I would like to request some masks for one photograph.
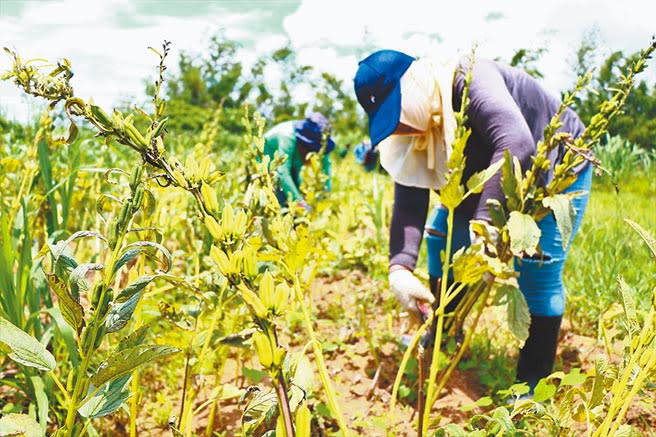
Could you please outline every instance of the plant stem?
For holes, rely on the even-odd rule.
[[[424,391],[425,375],[424,363],[425,359],[424,352],[424,348],[419,344],[417,357],[418,363],[418,377],[417,400],[418,424],[418,436],[421,437],[421,433],[423,428],[423,415],[425,407],[425,395]]]
[[[345,422],[337,401],[336,395],[332,386],[325,362],[323,358],[321,346],[315,335],[309,313],[305,305],[298,275],[294,275],[294,287],[297,300],[302,311],[305,324],[312,346],[316,364],[319,374],[327,399],[329,408],[333,416],[337,422],[340,429],[340,435],[346,436],[348,429]]]
[[[275,384],[278,401],[279,409],[285,425],[286,437],[295,437],[294,425],[288,398],[285,381],[282,373],[282,369],[277,369],[275,377]]]
[[[442,331],[444,323],[447,293],[448,272],[450,266],[453,230],[454,214],[454,210],[449,207],[447,221],[447,231],[445,257],[442,270],[442,275],[440,287],[439,305],[436,311],[437,315],[437,325],[435,329],[435,338],[429,373],[429,379],[422,425],[424,426],[420,430],[420,436],[424,436],[426,433],[432,407],[439,393],[435,391],[435,383],[439,367],[439,360],[441,345]]]

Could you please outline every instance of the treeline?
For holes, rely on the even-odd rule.
[[[170,117],[169,130],[176,135],[200,131],[218,109],[222,107],[219,132],[216,138],[217,147],[235,148],[240,145],[244,131],[242,125],[243,107],[247,105],[265,116],[269,125],[290,119],[302,118],[307,111],[320,111],[330,119],[339,148],[349,143],[354,144],[366,138],[366,119],[359,109],[350,81],[341,80],[329,73],[320,71],[312,66],[299,64],[294,50],[288,46],[261,56],[249,67],[238,61],[238,54],[242,48],[239,43],[219,35],[211,38],[204,55],[190,51],[183,51],[179,56],[177,73],[166,76],[165,88],[168,100],[167,112]],[[610,136],[619,136],[648,150],[656,150],[656,85],[641,80],[630,96],[623,112],[613,120],[609,130]],[[596,113],[600,103],[607,99],[626,67],[637,55],[618,51],[611,54],[596,71],[589,90],[578,95],[575,108],[585,123]],[[542,78],[537,62],[547,49],[541,48],[536,50],[520,49],[506,62],[524,69],[535,77]],[[584,37],[573,63],[574,72],[579,75],[589,69],[597,49],[596,42]],[[0,133],[8,130],[10,124],[0,116]],[[148,84],[146,92],[151,96],[155,86]]]

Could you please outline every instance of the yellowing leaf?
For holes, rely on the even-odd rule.
[[[25,414],[17,414],[11,413],[0,418],[0,436],[14,436],[37,437],[43,436],[44,434],[36,420]]]
[[[516,256],[522,256],[524,253],[530,256],[535,255],[541,232],[534,220],[530,215],[524,214],[517,211],[511,211],[509,219],[507,223],[510,239],[512,253]]]
[[[54,274],[47,274],[47,280],[51,288],[57,297],[60,310],[65,321],[79,334],[84,326],[84,310],[80,303],[77,302],[70,293],[65,282],[61,280]]]
[[[564,194],[558,194],[544,198],[542,201],[545,207],[550,208],[553,212],[558,229],[561,235],[563,250],[567,247],[571,238],[575,218],[576,214],[570,198]]]
[[[468,179],[467,183],[467,187],[470,192],[475,194],[480,193],[483,189],[486,182],[496,175],[499,170],[504,162],[502,158],[485,169],[479,172],[475,173]]]

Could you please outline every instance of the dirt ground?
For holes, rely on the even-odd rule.
[[[398,340],[401,334],[411,333],[412,326],[408,317],[397,317],[395,312],[387,309],[393,307],[392,296],[382,283],[370,280],[356,271],[351,276],[317,280],[311,290],[313,313],[317,335],[322,339],[325,360],[338,396],[339,404],[351,430],[358,435],[384,436],[386,423],[390,418],[389,407],[393,383],[402,355]],[[462,423],[481,409],[472,406],[480,397],[489,396],[476,368],[455,371],[434,408],[432,416],[441,425],[451,422]],[[566,320],[562,326],[558,354],[560,363],[565,371],[577,366],[586,371],[594,366],[595,357],[604,351],[595,338],[573,334]],[[236,398],[221,403],[214,429],[221,429],[229,436],[239,429],[243,406]],[[394,430],[397,436],[416,435],[417,414],[414,403],[400,400],[393,414]],[[650,407],[637,402],[628,413],[629,422],[650,434],[650,429],[656,429],[656,412],[645,409]],[[282,333],[281,342],[294,351],[302,350],[307,339],[300,321],[293,329]],[[250,383],[239,375],[237,362],[231,359],[224,370],[222,381],[245,389]],[[170,431],[157,424],[149,417],[140,422],[141,435],[171,435]],[[324,402],[320,381],[316,376],[309,404],[316,414]],[[485,314],[481,322],[491,333],[504,329],[498,315],[492,311]],[[333,421],[327,418],[319,423],[317,435],[329,435],[336,429]],[[202,434],[207,423],[207,407],[195,418],[194,429]],[[517,348],[510,345],[508,349],[509,363],[513,363]],[[259,369],[259,364],[254,360],[243,363],[248,368]],[[377,353],[374,354],[367,339],[368,334]],[[120,435],[125,431],[117,427],[115,435]],[[197,397],[199,406],[204,400],[202,395]],[[311,350],[306,354],[313,362]],[[266,388],[266,380],[259,384]]]

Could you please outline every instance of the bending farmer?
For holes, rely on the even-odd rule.
[[[438,191],[442,187],[455,127],[454,112],[460,108],[464,86],[464,73],[470,69],[470,61],[465,58],[451,65],[414,58],[400,52],[385,50],[374,53],[360,62],[354,82],[357,98],[369,117],[370,136],[373,144],[379,144],[381,164],[395,181],[395,194],[390,236],[390,256],[389,279],[391,289],[406,309],[417,312],[417,301],[433,302],[438,280],[442,275],[440,251],[446,250],[447,210],[438,206],[427,220],[430,190]],[[472,68],[473,77],[470,88],[470,103],[467,109],[467,125],[472,131],[465,148],[466,164],[462,181],[500,159],[506,150],[519,160],[524,170],[528,168],[544,129],[561,102],[546,92],[536,80],[521,70],[483,59],[476,59]],[[560,325],[564,310],[565,292],[562,275],[567,254],[553,216],[549,215],[539,222],[541,233],[540,243],[544,256],[539,259],[516,259],[520,288],[527,300],[531,316],[530,336],[521,350],[516,377],[534,387],[539,379],[551,373],[554,362]],[[487,182],[481,194],[468,197],[455,211],[452,252],[470,244],[469,220],[474,219],[491,221],[486,200],[495,198],[504,204],[499,173]],[[591,167],[586,163],[577,169],[578,179],[567,191],[584,191],[585,195],[574,198],[576,217],[572,238],[580,225],[587,202],[591,183]],[[425,227],[431,292],[413,274]],[[561,119],[563,125],[560,130],[579,136],[585,129],[578,116],[569,108]],[[551,167],[547,179],[552,177],[554,166],[558,164],[565,150],[556,149],[550,157]],[[457,302],[452,302],[446,311],[452,311]]]
[[[309,152],[319,152],[325,140],[322,161],[322,170],[328,177],[326,184],[326,190],[330,190],[331,184],[331,163],[329,154],[336,146],[330,135],[330,124],[323,114],[317,112],[310,114],[305,120],[292,120],[280,123],[264,134],[265,143],[264,151],[272,161],[276,153],[287,157],[286,161],[278,168],[278,189],[276,194],[282,206],[287,205],[288,199],[299,204],[307,209],[308,207],[304,200],[300,190],[301,182],[301,171],[303,166],[307,161]]]

